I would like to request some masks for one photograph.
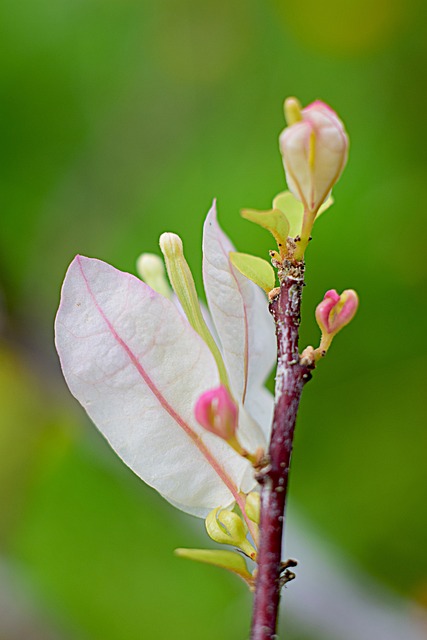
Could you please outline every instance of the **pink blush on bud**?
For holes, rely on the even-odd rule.
[[[238,423],[238,409],[227,389],[223,384],[218,387],[207,391],[200,396],[196,403],[194,411],[195,417],[198,423],[208,431],[217,435],[225,440],[229,440],[234,437]]]
[[[335,333],[348,324],[353,318],[357,310],[359,301],[356,292],[353,290],[346,290],[341,295],[339,301],[333,309],[329,319],[330,332]]]
[[[316,319],[319,326],[324,333],[331,333],[330,322],[330,316],[333,309],[338,303],[340,299],[339,294],[334,290],[329,290],[325,295],[323,301],[317,306],[316,311]]]
[[[346,290],[340,295],[334,290],[329,290],[325,295],[323,301],[316,307],[316,319],[323,334],[334,335],[351,321],[357,311],[358,305],[358,296],[354,290]]]

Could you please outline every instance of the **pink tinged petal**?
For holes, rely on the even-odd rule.
[[[341,121],[332,109],[326,108],[322,102],[320,106],[313,106],[303,110],[303,118],[309,119],[315,131],[315,146],[313,176],[313,191],[312,208],[317,209],[328,197],[332,188],[339,178],[347,161],[348,155],[348,139]]]
[[[204,225],[203,248],[203,275],[206,294],[210,310],[222,348],[223,356],[229,377],[232,394],[251,413],[251,408],[276,360],[276,345],[274,323],[270,314],[266,297],[259,287],[247,279],[234,268],[229,258],[229,252],[235,250],[231,242],[221,229],[217,221],[215,202],[208,214]]]
[[[335,112],[327,105],[320,101],[316,101],[301,111],[302,121],[287,127],[280,136],[280,144],[288,185],[294,196],[302,202],[310,211],[317,211],[320,206],[328,197],[332,188],[339,178],[347,161],[349,143],[343,124]],[[307,142],[309,131],[313,135],[312,150]]]
[[[346,290],[341,294],[339,303],[332,310],[329,321],[331,332],[336,333],[348,324],[356,314],[359,302],[357,293],[353,290]]]
[[[329,323],[329,317],[331,312],[335,305],[339,302],[340,298],[339,294],[334,290],[329,290],[325,295],[323,301],[317,306],[315,314],[317,322],[323,333],[330,333],[331,331]]]
[[[238,409],[227,389],[223,384],[218,387],[207,391],[199,397],[196,403],[194,411],[197,422],[208,431],[215,434],[225,440],[230,440],[236,433],[238,422]]]
[[[346,290],[340,295],[334,290],[330,290],[325,294],[324,299],[316,308],[316,319],[323,334],[334,335],[350,322],[353,318],[358,308],[358,296],[354,290]]]
[[[284,130],[280,136],[279,142],[285,170],[288,187],[296,199],[303,203],[305,209],[310,209],[312,197],[312,174],[309,163],[310,147],[310,138],[313,132],[312,125],[308,122],[298,122]]]
[[[326,118],[331,118],[335,120],[337,126],[343,129],[343,124],[342,122],[334,110],[327,104],[320,99],[314,101],[308,105],[302,110],[302,114],[310,115],[315,114],[323,115]]]
[[[170,501],[189,513],[202,517],[214,507],[232,504],[243,484],[256,484],[248,476],[249,463],[231,449],[227,444],[198,425],[192,413],[196,399],[209,389],[219,384],[217,369],[212,355],[203,341],[182,317],[171,302],[134,277],[97,260],[77,256],[70,266],[64,282],[60,307],[56,319],[56,344],[65,378],[70,389],[116,452],[133,471]]]

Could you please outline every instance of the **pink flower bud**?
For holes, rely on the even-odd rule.
[[[285,103],[285,112],[289,125],[281,134],[279,140],[288,186],[295,197],[302,202],[306,210],[316,212],[329,195],[332,188],[338,180],[347,161],[349,141],[342,122],[331,108],[321,101],[316,101],[301,110],[298,101],[294,98],[289,98]]]
[[[195,417],[199,424],[207,430],[228,441],[234,439],[238,423],[238,409],[236,405],[225,386],[222,385],[214,389],[204,392],[198,399],[195,406]]]
[[[354,290],[346,290],[340,295],[334,290],[329,290],[325,295],[323,301],[316,307],[316,320],[323,334],[332,337],[352,320],[357,310],[359,301],[357,294]]]

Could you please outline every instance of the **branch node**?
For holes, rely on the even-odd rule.
[[[286,569],[283,573],[280,578],[279,583],[280,588],[283,588],[289,582],[295,579],[296,578],[296,574],[290,570]]]
[[[262,486],[266,485],[267,480],[271,480],[270,475],[272,468],[270,464],[267,464],[260,472],[255,474],[255,480]]]

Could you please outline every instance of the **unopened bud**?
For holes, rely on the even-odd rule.
[[[301,104],[298,99],[294,97],[290,97],[285,100],[284,107],[285,117],[288,127],[298,122],[302,121],[302,108]]]
[[[160,235],[159,244],[163,254],[167,257],[170,258],[183,253],[183,244],[181,239],[176,233],[166,232]]]
[[[259,524],[260,520],[260,496],[259,492],[252,491],[247,495],[245,505],[245,509],[246,513],[250,520],[251,520],[257,524]]]
[[[352,320],[357,310],[359,301],[357,293],[353,290],[346,290],[340,295],[334,290],[329,290],[325,295],[323,301],[316,307],[316,320],[322,332],[322,341],[319,349],[326,351],[335,335]]]
[[[289,125],[282,133],[279,140],[288,186],[295,197],[302,202],[306,211],[315,213],[328,197],[332,188],[339,178],[347,161],[349,141],[342,122],[331,108],[321,101],[315,101],[298,113],[298,101],[294,98],[289,98],[285,104],[285,113]]]
[[[167,232],[162,234],[159,240],[160,248],[164,256],[168,275],[172,287],[181,304],[183,310],[190,324],[206,343],[215,359],[217,365],[220,378],[223,384],[228,384],[228,378],[224,363],[220,352],[207,326],[202,314],[193,277],[189,266],[184,256],[182,239],[176,234]]]
[[[136,265],[137,273],[145,283],[155,291],[168,298],[171,297],[172,292],[166,277],[164,262],[158,255],[149,253],[144,253],[139,256]]]
[[[246,528],[242,520],[237,513],[226,509],[222,509],[219,507],[210,512],[207,517],[205,523],[207,532],[211,539],[218,543],[230,545],[237,547],[252,559],[256,559],[256,552],[254,548],[246,538]]]
[[[207,391],[201,395],[197,401],[194,409],[196,420],[208,431],[217,435],[227,441],[234,438],[237,429],[238,421],[238,408],[224,385],[221,385],[214,389]]]

